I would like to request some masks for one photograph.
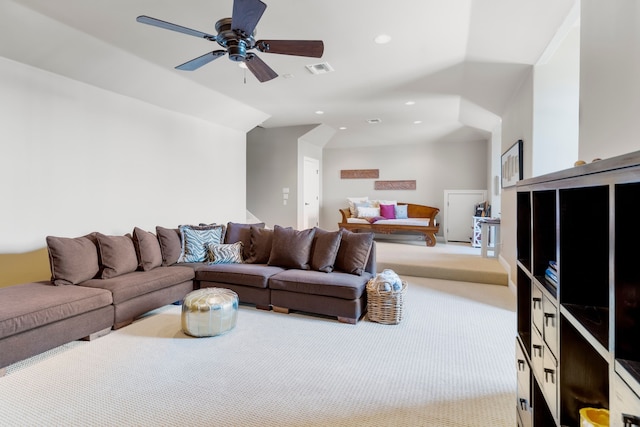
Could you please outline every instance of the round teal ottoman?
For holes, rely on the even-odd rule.
[[[184,299],[182,307],[182,313],[181,318],[183,331],[187,334],[196,337],[207,337],[219,335],[229,331],[235,327],[237,318],[238,304],[238,297],[236,293],[231,290],[222,288],[210,287],[212,288],[204,288],[190,292]]]

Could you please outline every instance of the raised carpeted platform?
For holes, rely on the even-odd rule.
[[[396,273],[410,276],[431,278],[508,286],[508,273],[496,258],[483,258],[480,254],[480,248],[473,248],[470,244],[456,243],[443,243],[439,242],[433,247],[426,247],[423,242],[414,242],[410,241],[396,242],[388,240],[377,240],[377,269],[381,271],[386,268],[393,269]]]

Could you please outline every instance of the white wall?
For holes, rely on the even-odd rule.
[[[341,219],[339,209],[347,207],[347,197],[367,196],[371,199],[384,199],[433,206],[441,210],[437,221],[443,222],[444,190],[467,189],[486,189],[487,177],[487,141],[454,142],[438,142],[432,145],[406,145],[345,149],[324,149],[323,188],[324,199],[320,217],[320,227],[336,230]],[[379,180],[416,180],[416,190],[394,190],[378,191],[374,190],[374,179],[340,179],[341,169],[379,169],[380,173]]]
[[[636,0],[619,0],[613,1],[591,0],[582,0],[581,13],[580,106],[580,138],[579,157],[588,162],[596,158],[606,158],[639,150],[640,119],[640,2]]]
[[[258,127],[247,133],[247,154],[246,158],[247,170],[247,209],[271,228],[275,225],[297,227],[298,223],[298,192],[299,138],[312,129],[314,125],[300,126],[273,128],[267,129]],[[285,206],[283,203],[283,188],[289,188],[289,197]]]
[[[533,119],[533,74],[530,73],[512,99],[503,115],[502,136],[502,152],[504,152],[519,139],[523,139],[523,175],[525,179],[531,177],[532,163]],[[500,257],[509,265],[511,281],[515,279],[517,271],[516,254],[516,187],[510,187],[501,191],[501,248]]]
[[[531,168],[531,176],[537,176],[572,167],[578,158],[579,137],[580,59],[580,29],[579,25],[574,25],[559,44],[549,59],[545,63],[534,66],[534,87],[533,138]]]
[[[44,247],[46,235],[75,237],[93,231],[109,234],[125,234],[135,226],[151,230],[157,225],[172,227],[187,223],[241,221],[245,220],[245,133],[164,109],[0,57],[0,201],[0,252],[19,252]]]

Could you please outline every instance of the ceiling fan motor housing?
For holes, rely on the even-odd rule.
[[[222,47],[226,48],[230,59],[236,62],[242,62],[246,60],[247,51],[255,47],[255,33],[248,35],[232,29],[232,18],[223,18],[216,22],[215,28],[218,33],[216,39],[217,43]]]

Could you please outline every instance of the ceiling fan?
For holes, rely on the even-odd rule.
[[[323,54],[324,46],[323,41],[317,40],[255,40],[255,29],[267,6],[261,0],[234,0],[232,17],[218,20],[215,25],[217,35],[213,35],[143,15],[136,18],[137,22],[147,24],[216,42],[227,50],[216,50],[181,64],[175,68],[181,70],[192,71],[228,53],[230,60],[237,62],[244,62],[246,66],[260,82],[265,82],[275,78],[279,75],[256,55],[251,50],[256,48],[259,52],[320,58]]]

